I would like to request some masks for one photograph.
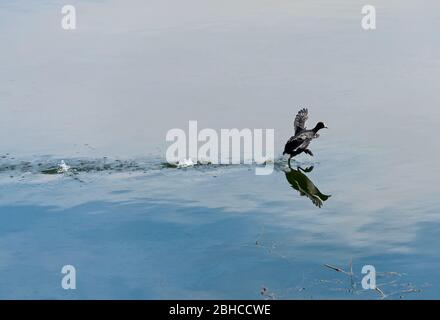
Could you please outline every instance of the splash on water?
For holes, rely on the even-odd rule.
[[[67,158],[59,159],[48,156],[37,156],[31,159],[18,159],[8,154],[0,155],[0,175],[6,176],[11,178],[26,175],[36,175],[40,174],[47,175],[75,175],[87,173],[95,173],[104,172],[108,174],[117,173],[130,173],[134,172],[143,173],[160,170],[175,169],[182,169],[201,170],[205,171],[232,168],[263,166],[269,164],[273,164],[276,170],[284,170],[287,166],[287,161],[281,157],[274,159],[266,159],[262,162],[255,162],[251,164],[214,164],[207,160],[201,160],[196,162],[191,159],[184,159],[177,163],[171,163],[165,162],[163,158],[159,156],[151,156],[143,158],[129,159],[114,159],[106,157],[100,158]]]
[[[191,160],[193,159],[184,159],[180,161],[179,162],[177,165],[178,168],[182,168],[191,167],[195,165],[195,163]]]
[[[58,173],[66,173],[70,170],[70,166],[67,165],[64,160],[61,160],[61,161],[58,168]]]

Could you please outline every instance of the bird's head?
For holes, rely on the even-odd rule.
[[[318,122],[315,127],[314,129],[315,131],[316,132],[321,129],[325,128],[329,128],[322,122]]]

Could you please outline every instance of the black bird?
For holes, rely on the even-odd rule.
[[[288,172],[285,172],[286,178],[289,183],[293,188],[299,192],[301,196],[305,196],[311,200],[317,207],[322,208],[323,202],[327,200],[331,195],[326,195],[320,192],[316,185],[307,177],[305,173],[311,172],[313,170],[313,166],[305,169],[300,168],[299,166],[296,170],[292,169]]]
[[[318,133],[317,133],[320,129],[327,128],[323,122],[318,122],[314,128],[310,130],[306,130],[305,124],[308,118],[308,110],[305,108],[299,111],[296,116],[294,121],[294,125],[295,135],[290,138],[287,142],[285,146],[283,154],[289,154],[290,156],[288,162],[290,167],[290,162],[291,158],[303,152],[313,157],[313,153],[307,148],[312,140],[319,137]]]

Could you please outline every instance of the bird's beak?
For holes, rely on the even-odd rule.
[[[324,128],[329,129],[326,125]]]

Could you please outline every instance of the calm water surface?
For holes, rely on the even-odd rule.
[[[0,298],[102,298],[145,299],[178,298],[201,299],[219,298],[280,299],[381,299],[381,293],[360,287],[362,265],[375,265],[378,275],[378,285],[388,299],[440,298],[440,206],[438,182],[440,178],[439,99],[440,44],[438,36],[440,4],[435,0],[413,1],[369,1],[376,6],[378,30],[367,32],[360,27],[362,1],[337,0],[332,5],[324,1],[185,1],[70,1],[77,7],[78,29],[72,33],[60,29],[61,1],[6,1],[0,4],[0,194]],[[199,128],[275,128],[276,155],[275,172],[268,176],[255,176],[253,165],[202,166],[180,169],[164,166],[165,134],[171,128],[187,129],[189,119],[199,121]],[[281,158],[282,147],[292,132],[292,119],[301,105],[310,107],[309,127],[322,120],[331,128],[310,146],[316,157],[300,156],[290,170]],[[61,289],[61,267],[70,263],[77,268],[77,289],[68,291]],[[62,159],[72,168],[68,173],[56,172]],[[325,266],[326,264],[354,272],[353,278]]]

